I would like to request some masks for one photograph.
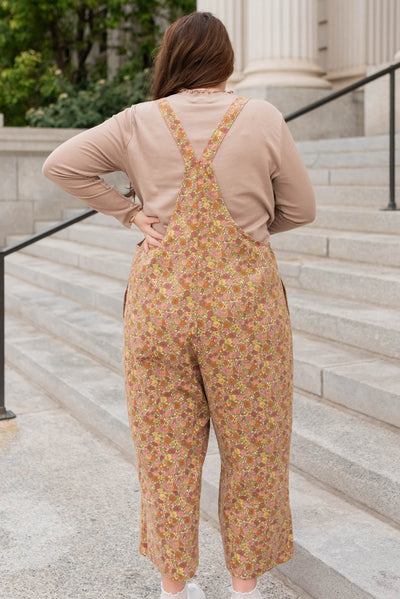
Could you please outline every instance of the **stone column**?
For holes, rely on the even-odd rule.
[[[237,87],[243,89],[250,89],[270,87],[285,87],[330,89],[329,83],[321,77],[324,73],[317,63],[317,0],[251,0],[245,3],[246,12],[245,17],[245,61],[244,78]]]
[[[365,86],[364,99],[364,125],[365,135],[380,135],[389,133],[389,106],[390,88],[389,75],[386,75]],[[396,133],[400,133],[400,68],[395,73],[395,127]],[[394,56],[393,60],[377,65],[367,67],[367,76],[376,72],[393,64],[400,62],[400,50]]]
[[[343,87],[365,76],[366,46],[367,0],[353,0],[349,2],[341,0],[330,0],[327,5],[328,15],[328,66],[327,79],[332,82],[335,88]]]
[[[369,68],[378,65],[390,64],[395,53],[400,46],[400,2],[395,0],[334,0],[328,0],[328,68],[327,79],[333,83],[334,87],[339,88],[365,76],[371,72]]]
[[[244,32],[243,30],[244,10],[243,5],[246,0],[197,0],[197,10],[206,12],[210,12],[221,20],[226,27],[235,52],[235,68],[234,72],[227,82],[227,89],[234,89],[237,84],[243,77],[243,70],[244,66],[243,61],[244,42],[243,37]]]
[[[318,64],[318,0],[245,0],[241,2],[234,0],[198,0],[197,9],[210,11],[224,22],[230,33],[237,59],[237,71],[231,81],[236,82],[233,89],[242,95],[266,100],[273,104],[285,115],[321,98],[330,93],[332,86],[324,77],[325,72]],[[351,96],[347,96],[290,122],[290,128],[295,139],[318,139],[325,137],[357,136],[363,134],[362,105]],[[238,74],[242,68],[243,76],[239,79]]]
[[[400,59],[397,53],[400,47],[400,2],[396,0],[366,0],[367,6],[364,24],[365,38],[364,42],[365,54],[363,58],[364,76],[369,75],[392,64]],[[364,126],[366,135],[388,134],[389,128],[389,77],[387,75],[365,86],[364,99]],[[395,76],[396,97],[395,118],[396,133],[400,131],[400,70],[397,70]]]

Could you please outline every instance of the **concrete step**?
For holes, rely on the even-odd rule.
[[[291,288],[287,292],[292,325],[295,329],[330,340],[367,350],[391,358],[400,359],[400,311],[387,308],[383,309],[376,306],[337,297],[330,297],[299,289]]]
[[[380,186],[346,185],[337,184],[335,185],[314,185],[314,191],[316,199],[317,209],[323,204],[336,205],[334,206],[366,207],[378,210],[386,208],[389,202],[389,188],[388,184]],[[397,206],[400,208],[400,185],[396,189]]]
[[[16,278],[7,274],[5,279],[6,289],[5,304],[7,313],[16,317],[20,317],[50,334],[63,340],[120,375],[123,369],[122,352],[123,336],[122,315],[117,318],[96,311],[66,297]]]
[[[308,170],[311,182],[318,185],[355,185],[376,186],[389,185],[389,168],[386,166],[372,166],[370,167],[355,167],[343,168],[337,167],[333,168],[323,168],[309,167]],[[400,166],[395,169],[395,178],[399,181],[400,173]]]
[[[107,273],[107,275],[125,282],[128,280],[132,257],[128,252],[120,252],[115,250],[105,249],[98,246],[89,245],[85,245],[75,242],[57,238],[52,236],[39,241],[23,249],[23,253],[28,255],[55,261],[59,264],[72,266],[98,274],[102,274]]]
[[[5,262],[5,272],[18,278],[58,294],[90,307],[103,313],[116,317],[122,314],[123,298],[127,283],[108,276],[91,273],[72,266],[65,265],[61,266],[52,261],[27,255],[20,252],[8,256]]]
[[[316,228],[320,228],[371,233],[378,233],[400,235],[400,211],[381,211],[377,205],[377,208],[330,205],[325,205],[317,206],[316,218],[310,226]]]
[[[291,260],[279,259],[279,269],[284,282],[291,286],[328,295],[362,302],[366,302],[380,306],[396,309],[400,309],[400,269],[383,265],[379,269],[374,265],[366,263],[362,264],[343,260],[336,260],[328,258],[305,259],[294,258]]]
[[[97,432],[111,439],[124,453],[132,451],[132,441],[129,431],[123,376],[104,366],[65,342],[36,328],[28,322],[6,314],[6,339],[5,350],[7,362],[22,373],[35,384],[42,388],[70,411],[78,420]]]
[[[329,152],[327,151],[318,151],[301,152],[303,161],[308,168],[359,168],[382,167],[389,169],[389,149],[356,151],[348,151],[344,146],[342,151]],[[400,164],[400,150],[398,147],[395,153],[395,163]]]
[[[278,571],[303,588],[310,596],[328,599],[358,599],[375,598],[395,599],[400,591],[399,579],[396,575],[400,545],[400,530],[346,500],[315,481],[293,470],[293,465],[290,474],[291,502],[295,550],[295,559],[277,566]],[[8,316],[6,324],[7,335],[6,354],[9,361],[15,368],[21,369],[37,384],[44,387],[64,405],[82,422],[108,438],[124,452],[132,453],[132,443],[128,424],[122,377],[101,367],[84,355],[79,355],[65,343],[39,332],[28,324]],[[220,460],[213,433],[203,468],[201,506],[207,515],[217,521]]]
[[[400,428],[400,365],[398,361],[385,358],[374,353],[344,345],[342,341],[337,342],[324,340],[319,337],[293,329],[294,375],[294,384],[297,390],[308,392],[336,405],[343,406],[355,413],[360,413],[382,422]]]
[[[291,460],[296,467],[339,491],[352,499],[400,525],[400,430],[382,426],[357,415],[351,415],[347,411],[322,402],[315,401],[314,397],[296,392],[293,407],[293,424]]]
[[[127,253],[133,255],[136,244],[143,239],[143,235],[137,227],[130,229],[120,226],[116,227],[104,226],[99,225],[95,227],[88,222],[93,219],[95,223],[99,215],[94,215],[82,223],[78,223],[59,232],[54,235],[55,238],[78,242],[87,245],[92,245],[100,247],[104,249],[109,249]]]
[[[332,138],[327,139],[298,141],[296,144],[301,153],[340,153],[345,152],[349,153],[366,152],[373,152],[381,150],[389,152],[389,134],[380,134],[382,135]],[[395,144],[398,149],[400,146],[400,134],[395,133]]]
[[[294,255],[308,255],[348,260],[354,262],[367,263],[378,265],[400,267],[400,235],[331,230],[327,228],[319,228],[307,225],[293,230],[271,235],[271,245],[274,250],[288,252]]]

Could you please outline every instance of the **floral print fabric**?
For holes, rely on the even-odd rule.
[[[124,364],[128,415],[136,452],[141,493],[141,520],[139,552],[150,558],[163,575],[176,580],[186,580],[194,576],[199,562],[198,531],[202,468],[207,450],[211,417],[219,446],[221,465],[218,510],[226,564],[229,571],[237,577],[252,578],[293,557],[292,519],[289,498],[289,458],[292,426],[293,358],[292,332],[286,293],[271,246],[255,240],[235,223],[223,201],[212,166],[214,156],[248,99],[238,96],[233,102],[209,141],[201,157],[197,159],[179,120],[165,97],[156,102],[182,154],[185,164],[185,171],[175,209],[161,244],[145,252],[140,243],[135,248],[124,303]]]

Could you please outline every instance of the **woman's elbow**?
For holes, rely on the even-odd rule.
[[[311,223],[315,220],[316,216],[316,207],[315,202],[309,195],[307,198],[303,198],[300,203],[300,200],[293,211],[292,210],[286,214],[286,218],[292,222],[295,227],[303,226]]]
[[[46,177],[52,180],[59,178],[61,174],[62,175],[65,168],[64,165],[68,156],[63,151],[59,151],[61,146],[59,146],[52,151],[48,156],[42,166],[42,174]]]
[[[307,193],[304,197],[303,201],[301,202],[302,208],[302,216],[303,224],[309,224],[313,222],[316,218],[316,202],[314,190],[312,186],[310,186]]]
[[[311,202],[310,202],[304,215],[304,224],[309,224],[313,222],[316,218],[316,205],[315,201]]]
[[[54,167],[52,159],[52,155],[49,155],[42,166],[42,173],[46,178],[51,179],[53,178],[54,174]]]

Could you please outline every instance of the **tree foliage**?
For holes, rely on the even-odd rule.
[[[196,9],[196,0],[0,0],[0,110],[5,116],[5,123],[9,125],[39,125],[45,120],[47,124],[41,126],[88,126],[79,124],[66,125],[62,123],[77,123],[68,113],[68,107],[77,116],[84,110],[85,102],[94,102],[94,106],[89,109],[90,114],[82,120],[92,123],[121,109],[133,98],[146,98],[148,91],[148,76],[151,69],[155,50],[160,42],[164,27],[180,16]],[[113,79],[108,71],[107,52],[110,46],[110,32],[116,29],[119,33],[118,42],[113,51],[122,56],[123,66]],[[61,123],[52,125],[50,115],[54,115],[54,123]]]

